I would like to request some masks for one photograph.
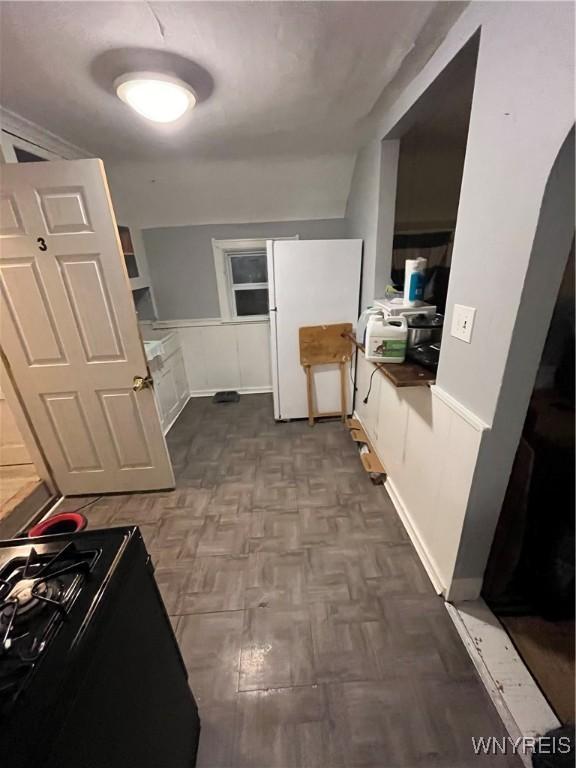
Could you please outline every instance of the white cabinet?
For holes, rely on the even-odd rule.
[[[173,373],[171,366],[171,361],[163,361],[162,367],[154,377],[154,383],[163,426],[166,427],[171,423],[175,416],[178,404],[175,387]]]
[[[173,332],[161,338],[145,342],[146,351],[153,380],[158,408],[163,429],[165,434],[170,428],[182,410],[189,398],[189,385],[178,335]]]
[[[189,396],[189,387],[185,365],[182,350],[179,348],[177,352],[173,355],[174,361],[172,369],[173,371],[174,380],[179,407],[183,407]]]

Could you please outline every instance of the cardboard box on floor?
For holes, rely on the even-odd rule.
[[[357,419],[349,418],[346,422],[347,427],[349,428],[352,439],[356,442],[365,445],[368,450],[359,454],[365,471],[372,475],[374,474],[383,475],[385,480],[386,471],[373,449],[369,440],[361,424]]]

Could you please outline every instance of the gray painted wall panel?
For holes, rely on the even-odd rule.
[[[158,311],[158,319],[165,320],[219,317],[220,313],[211,239],[252,238],[299,235],[301,239],[334,239],[348,236],[346,219],[319,220],[257,223],[251,224],[221,224],[145,229],[143,235],[151,279]]]

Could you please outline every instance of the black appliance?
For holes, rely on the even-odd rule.
[[[408,328],[407,346],[409,349],[426,344],[441,343],[444,317],[440,314],[414,313],[416,314],[408,314],[406,317]]]
[[[186,670],[154,578],[152,564],[137,526],[90,531],[72,536],[60,535],[0,542],[0,756],[13,768],[192,768],[195,764],[200,727],[196,703],[188,685]]]
[[[426,368],[435,372],[437,370],[438,366],[440,351],[440,343],[433,343],[431,344],[423,344],[412,348],[408,348],[406,352],[406,359],[417,363]]]

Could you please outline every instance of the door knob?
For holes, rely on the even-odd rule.
[[[150,374],[148,374],[144,377],[138,376],[133,377],[133,390],[136,392],[146,388],[151,388],[153,385],[153,380]]]

